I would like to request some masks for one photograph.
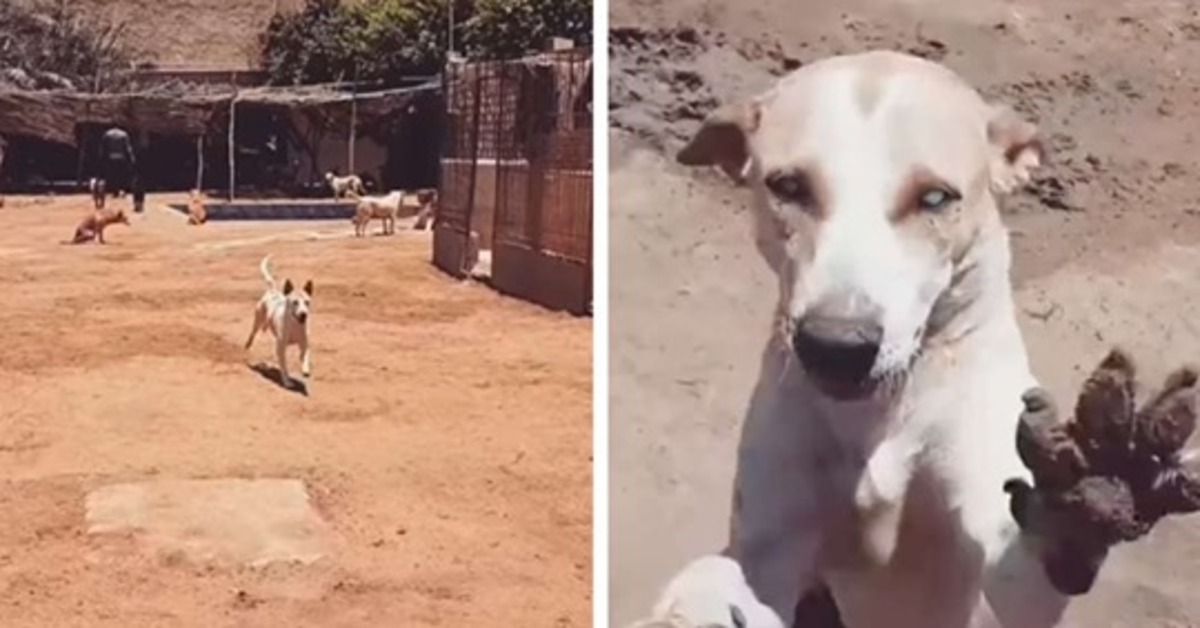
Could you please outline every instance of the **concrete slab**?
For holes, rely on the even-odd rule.
[[[180,553],[194,562],[226,561],[258,567],[277,562],[313,563],[325,555],[328,543],[328,527],[311,505],[305,483],[294,479],[231,479],[170,480],[116,484],[98,488],[86,496],[86,515],[89,534],[131,533],[154,552]]]

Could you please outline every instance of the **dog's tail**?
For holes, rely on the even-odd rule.
[[[270,272],[270,263],[271,255],[267,254],[260,263],[260,271],[264,279],[267,283],[269,287],[273,289],[276,288],[276,283]]]

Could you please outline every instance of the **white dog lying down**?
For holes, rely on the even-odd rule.
[[[655,606],[651,617],[632,624],[629,628],[784,628],[783,623],[775,613],[759,601],[746,583],[742,572],[736,561],[720,556],[706,556],[695,560],[683,568],[666,587]]]
[[[759,381],[742,432],[728,554],[740,562],[753,591],[789,625],[800,594],[827,584],[847,626],[873,628],[1039,628],[1057,625],[1068,599],[1049,582],[1038,559],[1038,540],[1020,532],[1009,511],[1005,481],[1030,477],[1017,455],[1013,440],[1025,390],[1036,386],[1014,314],[1008,240],[995,199],[1027,181],[1042,157],[1035,128],[1005,108],[988,104],[952,71],[934,63],[897,53],[875,52],[820,60],[791,73],[765,94],[713,112],[677,158],[687,166],[715,165],[751,188],[758,250],[779,278],[775,333],[764,352]],[[698,602],[686,591],[669,604],[686,607]]]
[[[356,175],[337,176],[332,172],[327,172],[325,176],[327,182],[333,193],[335,198],[343,198],[348,195],[357,196],[361,196],[365,194],[365,190],[361,178]]]

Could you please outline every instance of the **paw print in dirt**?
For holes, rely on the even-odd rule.
[[[1036,539],[1047,576],[1057,589],[1068,596],[1089,592],[1111,545],[1140,539],[1164,516],[1200,511],[1200,468],[1189,468],[1182,450],[1197,426],[1198,371],[1184,367],[1170,374],[1160,390],[1139,407],[1136,402],[1136,366],[1127,354],[1116,348],[1099,365],[1082,387],[1072,421],[1062,422],[1052,398],[1042,389],[1032,389],[1023,396],[1024,408],[1015,437],[1018,454],[1033,476],[1034,486],[1020,479],[1009,480],[1003,488],[1010,495],[1011,513],[1024,532]]]

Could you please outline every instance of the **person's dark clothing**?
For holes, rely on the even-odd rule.
[[[117,127],[113,127],[104,133],[101,139],[101,145],[103,162],[102,175],[110,192],[115,196],[124,191],[130,190],[133,184],[135,160],[131,141],[127,132]]]

